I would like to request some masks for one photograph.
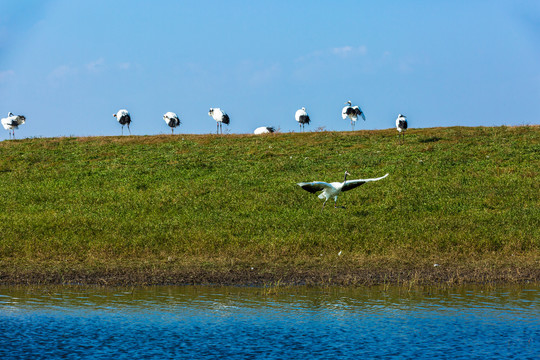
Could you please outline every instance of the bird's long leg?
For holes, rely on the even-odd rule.
[[[128,124],[128,128],[130,136],[131,134],[129,123]]]
[[[326,199],[323,204],[321,211],[321,213],[324,209],[325,205],[328,200],[329,199]]]
[[[122,128],[121,132],[121,135],[123,135],[123,126],[124,128],[123,124],[121,130]]]
[[[337,203],[338,198],[336,196],[335,199],[334,207],[337,208],[345,209],[345,207],[343,206],[339,206],[338,208]]]

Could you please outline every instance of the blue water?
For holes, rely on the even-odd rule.
[[[421,359],[540,359],[540,287],[505,289],[464,288],[452,290],[416,290],[372,288],[367,289],[319,288],[289,288],[274,290],[254,288],[202,287],[164,287],[127,289],[60,288],[0,288],[0,359],[309,359],[376,359],[380,358]]]

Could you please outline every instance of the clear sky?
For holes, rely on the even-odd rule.
[[[132,134],[147,135],[171,132],[161,117],[167,111],[177,112],[183,123],[177,133],[215,133],[215,122],[207,115],[209,107],[220,107],[230,114],[230,133],[250,133],[258,126],[272,125],[283,131],[299,131],[293,113],[304,105],[313,121],[308,130],[350,130],[350,122],[341,118],[341,109],[348,99],[361,106],[366,115],[366,122],[359,122],[356,129],[381,129],[393,127],[398,113],[406,114],[411,127],[540,124],[540,0],[361,1],[284,1],[68,0],[0,0],[0,114],[3,118],[9,111],[27,116],[27,122],[16,133],[17,137],[56,136],[120,135],[120,126],[111,115],[124,107],[132,113]],[[0,140],[9,136],[1,129]]]

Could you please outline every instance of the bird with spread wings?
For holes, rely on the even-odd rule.
[[[347,181],[347,175],[351,175],[345,170],[345,177],[343,182],[335,182],[329,183],[321,181],[303,182],[296,184],[305,190],[311,193],[316,193],[322,191],[318,196],[321,199],[325,199],[321,211],[323,210],[326,203],[330,198],[333,198],[335,202],[334,207],[338,208],[337,207],[337,199],[339,195],[342,192],[354,189],[355,188],[368,182],[377,181],[386,178],[389,174],[383,176],[378,178],[364,179],[359,179],[351,180]]]

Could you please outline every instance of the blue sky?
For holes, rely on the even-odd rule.
[[[231,115],[230,133],[250,133],[258,126],[273,125],[283,131],[299,131],[293,116],[296,110],[305,105],[313,122],[307,129],[350,130],[350,123],[341,118],[341,109],[349,99],[363,108],[368,121],[359,123],[355,129],[381,129],[393,127],[398,112],[407,115],[411,127],[520,125],[540,123],[540,2],[514,0],[424,1],[209,1],[1,0],[0,5],[0,114],[3,118],[9,111],[27,116],[27,122],[16,133],[18,137],[120,135],[120,126],[111,115],[121,108],[127,108],[133,116],[132,133],[138,135],[171,133],[161,116],[168,111],[177,112],[183,123],[177,133],[215,133],[215,123],[207,114],[209,107],[221,107]],[[8,138],[7,130],[0,138]]]

